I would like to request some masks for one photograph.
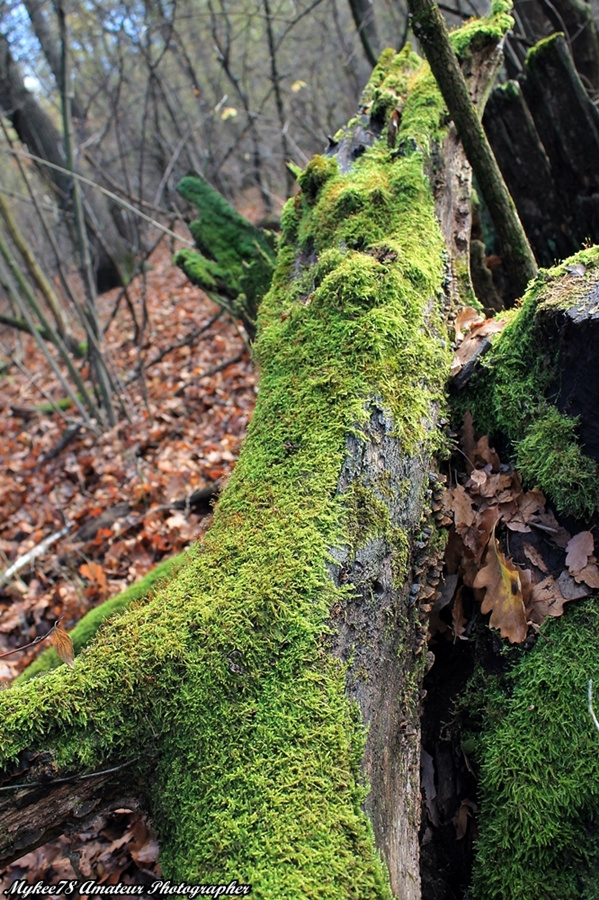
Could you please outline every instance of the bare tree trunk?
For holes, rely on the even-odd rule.
[[[47,3],[43,0],[23,0],[34,32],[39,41],[43,53],[55,79],[60,93],[64,90],[62,76],[61,51],[57,32],[52,27],[47,17]],[[85,115],[84,106],[75,93],[72,99],[72,115],[78,119],[84,119]]]
[[[421,44],[465,148],[467,156],[492,219],[500,246],[518,295],[523,293],[530,279],[536,275],[537,267],[533,252],[481,124],[480,117],[472,102],[449,37],[445,22],[434,0],[409,0],[409,6],[413,19],[414,32]]]
[[[12,56],[6,35],[0,34],[0,106],[11,122],[19,138],[29,149],[31,153],[59,167],[65,167],[65,159],[62,151],[62,138],[52,121],[25,87],[20,70]],[[124,248],[102,200],[89,193],[86,199],[93,213],[87,217],[87,224],[93,239],[94,268],[99,289],[105,290],[123,282],[118,266],[124,257]],[[56,169],[41,165],[40,170],[53,187],[63,208],[70,210],[72,183],[68,175]],[[105,247],[109,247],[110,255],[106,251]]]
[[[557,35],[543,41],[531,51],[521,78],[492,92],[483,124],[541,266],[551,266],[556,258],[563,258],[577,251],[584,241],[599,242],[599,236],[599,112],[586,93],[577,73],[565,39]]]
[[[351,11],[366,58],[371,65],[375,66],[381,47],[375,17],[374,6],[371,0],[349,0]]]

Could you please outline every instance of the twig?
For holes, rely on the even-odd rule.
[[[591,678],[588,682],[588,704],[589,712],[591,716],[593,723],[599,733],[599,721],[594,711],[593,706],[592,694],[593,688],[593,682]]]
[[[44,787],[57,784],[75,782],[101,776],[111,774],[131,765],[139,759],[139,757],[134,757],[121,764],[104,770],[102,770],[90,773],[73,775],[55,779],[11,785],[0,786],[1,791],[24,789],[43,786]]]
[[[36,637],[33,641],[21,646],[0,654],[0,660],[15,653],[20,652],[31,647],[35,646],[43,641],[53,633],[57,626],[60,620],[57,620],[50,630],[46,634]]]
[[[455,125],[484,200],[490,213],[505,260],[519,292],[523,293],[529,281],[536,276],[538,270],[532,250],[481,123],[478,112],[471,100],[466,82],[455,52],[451,44],[445,21],[434,0],[407,0],[412,17],[414,34],[420,42],[425,55]]]
[[[7,152],[15,156],[20,156],[31,160],[37,163],[61,172],[93,188],[153,226],[167,234],[178,241],[191,247],[195,246],[193,241],[185,238],[168,228],[144,213],[132,204],[95,182],[76,172],[72,172],[65,168],[26,151],[9,148]]]
[[[33,548],[14,562],[10,567],[0,574],[0,587],[5,586],[11,579],[15,575],[28,565],[32,561],[45,553],[47,549],[68,533],[71,529],[72,525],[68,523],[64,528],[46,538]]]

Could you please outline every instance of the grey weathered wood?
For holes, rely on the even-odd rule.
[[[599,240],[599,111],[589,98],[576,71],[564,37],[558,36],[537,48],[527,61],[524,75],[520,79],[494,91],[488,104],[483,123],[540,265],[549,266],[558,258],[566,257],[577,251],[585,239]]]

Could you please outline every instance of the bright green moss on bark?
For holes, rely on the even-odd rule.
[[[462,26],[459,30],[452,32],[450,36],[453,47],[458,57],[462,59],[489,44],[496,46],[513,26],[514,22],[513,18],[510,14],[513,8],[512,0],[493,0],[489,17],[482,20],[474,18]]]
[[[334,160],[319,158],[300,177],[304,192],[289,202],[283,214],[283,236],[271,289],[261,302],[256,353],[261,372],[259,397],[240,459],[216,509],[211,530],[176,577],[142,605],[135,605],[110,624],[67,670],[64,666],[0,694],[0,759],[7,764],[31,745],[52,748],[59,767],[95,767],[110,759],[139,755],[139,775],[147,784],[160,835],[162,868],[168,878],[190,882],[248,881],[259,900],[374,900],[391,897],[386,874],[374,845],[371,827],[361,807],[367,789],[359,771],[365,736],[355,708],[347,699],[343,666],[326,651],[331,608],[347,596],[328,576],[332,550],[357,540],[356,516],[373,534],[388,528],[380,507],[336,494],[348,437],[367,421],[366,403],[374,396],[392,416],[402,450],[429,458],[440,445],[438,432],[427,427],[432,406],[441,404],[451,356],[442,318],[444,250],[425,169],[428,151],[443,133],[444,109],[424,64],[407,49],[375,71],[376,91],[394,90],[404,106],[397,153],[380,139],[343,175]],[[396,528],[397,573],[405,571],[409,538]]]
[[[530,48],[526,56],[526,66],[533,69],[537,61],[548,49],[550,49],[558,38],[564,38],[564,32],[556,32],[540,40],[534,46]]]
[[[596,270],[599,263],[599,249],[584,250],[552,269],[542,271],[526,292],[520,307],[510,314],[510,322],[494,341],[492,352],[482,360],[481,371],[473,380],[465,396],[458,400],[457,408],[471,408],[478,432],[506,435],[515,449],[517,467],[530,484],[539,486],[559,511],[582,517],[590,516],[599,504],[599,473],[597,464],[581,451],[576,432],[576,421],[558,412],[546,395],[555,378],[556,360],[548,349],[546,337],[538,322],[553,309],[570,307],[589,290],[589,278],[596,279]],[[585,277],[570,277],[567,269],[580,262],[588,269]]]
[[[477,738],[482,806],[474,878],[474,897],[478,900],[589,900],[599,899],[599,738],[587,710],[587,685],[589,678],[599,685],[599,607],[596,598],[570,605],[562,619],[549,620],[532,651],[524,652],[500,688],[495,675],[472,695],[484,713],[485,731]]]
[[[143,578],[131,585],[119,594],[107,600],[88,612],[69,633],[73,643],[75,654],[78,655],[93,639],[101,625],[109,618],[125,610],[134,602],[145,600],[166,580],[173,577],[177,570],[184,564],[186,554],[182,553],[176,557],[162,561]],[[55,668],[62,664],[55,650],[51,647],[42,652],[22,673],[16,681],[22,682]]]
[[[184,249],[175,254],[174,261],[194,284],[203,289],[217,301],[223,303],[243,322],[250,337],[254,337],[257,309],[260,301],[270,285],[275,262],[275,236],[271,232],[256,227],[242,216],[213,188],[200,176],[186,176],[178,185],[179,193],[199,210],[199,218],[189,224],[198,250]]]

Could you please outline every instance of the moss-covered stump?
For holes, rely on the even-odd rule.
[[[542,271],[529,288],[519,308],[508,313],[510,322],[494,340],[492,349],[483,359],[478,371],[464,392],[457,396],[457,406],[471,409],[478,432],[507,438],[515,453],[517,466],[527,481],[540,487],[559,512],[587,519],[595,513],[599,504],[599,481],[596,409],[599,387],[593,349],[597,325],[595,310],[599,288],[599,248],[591,248],[582,251],[554,268]]]
[[[591,900],[599,897],[599,738],[587,709],[587,682],[599,680],[598,599],[569,604],[561,618],[548,620],[532,649],[511,649],[507,676],[476,674],[464,702],[480,714],[476,738],[481,809],[472,894],[478,900]],[[511,451],[528,485],[540,487],[556,510],[577,518],[568,524],[573,534],[598,521],[599,489],[596,436],[599,383],[595,357],[599,279],[599,248],[587,248],[556,267],[542,271],[529,288],[519,308],[509,313],[509,323],[496,338],[473,378],[454,405],[472,410],[477,430],[503,442],[503,459]]]
[[[141,785],[159,831],[163,872],[176,882],[251,882],[255,898],[278,900],[419,898],[418,849],[419,693],[425,659],[417,598],[426,596],[427,537],[433,559],[439,541],[422,522],[432,461],[445,439],[437,425],[451,356],[443,318],[454,281],[427,172],[442,173],[447,117],[428,67],[408,48],[398,55],[384,53],[367,89],[362,115],[339,140],[340,148],[354,148],[342,166],[334,157],[316,157],[299,177],[301,194],[285,206],[281,244],[271,289],[261,303],[256,353],[261,372],[259,398],[240,459],[215,511],[212,528],[178,574],[149,599],[118,616],[77,658],[72,671],[63,666],[0,694],[0,758],[6,771],[25,766],[31,749],[44,750],[44,775],[101,768],[134,757],[130,779]],[[421,581],[412,587],[414,565]]]

